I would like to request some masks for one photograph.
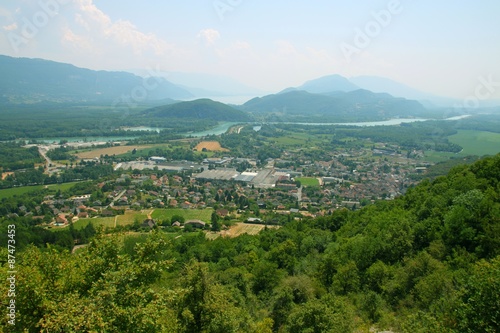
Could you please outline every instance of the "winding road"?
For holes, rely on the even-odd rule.
[[[67,166],[56,162],[53,162],[47,155],[47,153],[49,149],[45,146],[38,146],[38,150],[40,155],[45,159],[46,163],[45,173],[49,175],[51,175],[56,172],[57,172],[59,168],[63,168]]]

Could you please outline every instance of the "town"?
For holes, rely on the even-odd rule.
[[[220,231],[221,227],[213,227],[212,211],[221,222],[222,229],[229,229],[236,224],[247,223],[266,225],[281,225],[292,219],[312,218],[332,214],[333,210],[344,209],[355,210],[380,200],[391,200],[405,193],[406,189],[416,184],[429,164],[422,161],[423,151],[404,152],[396,145],[381,143],[353,148],[338,147],[331,150],[322,149],[319,154],[311,154],[311,150],[306,148],[282,149],[278,157],[261,159],[230,156],[229,150],[221,147],[219,141],[207,141],[202,138],[186,140],[190,146],[182,146],[197,154],[196,160],[175,160],[162,156],[145,156],[134,146],[128,146],[127,142],[71,143],[33,144],[26,147],[36,146],[45,159],[44,172],[52,177],[84,165],[88,167],[110,165],[114,171],[103,179],[76,183],[77,193],[71,188],[63,193],[48,194],[30,210],[23,204],[13,213],[22,216],[31,216],[47,228],[62,228],[78,223],[104,225],[111,230],[118,227],[142,227],[146,229],[159,226],[174,232],[191,224],[196,228],[202,228]],[[192,216],[194,212],[202,212],[197,219],[187,219],[182,216]],[[72,163],[51,160],[49,156],[61,159],[68,158]],[[147,154],[158,153],[158,149],[150,149]],[[59,157],[61,150],[72,152]],[[111,150],[119,154],[101,154]],[[3,178],[7,180],[15,176],[11,174]]]

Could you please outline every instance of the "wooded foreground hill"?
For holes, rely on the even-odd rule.
[[[244,235],[237,238],[219,238],[209,242],[203,234],[169,240],[164,232],[156,231],[147,236],[97,236],[87,247],[74,253],[29,247],[17,253],[16,304],[18,311],[14,328],[2,320],[3,330],[15,332],[304,332],[366,332],[372,327],[400,332],[498,332],[500,316],[500,155],[483,159],[469,166],[457,166],[446,176],[423,182],[396,200],[380,202],[358,211],[338,210],[329,216],[301,221],[291,221],[280,229],[267,229],[255,236]],[[7,274],[7,250],[2,248],[2,281]],[[0,293],[7,295],[8,284],[2,282]]]

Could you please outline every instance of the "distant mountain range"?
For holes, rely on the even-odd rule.
[[[76,67],[72,65],[39,59],[15,58],[0,55],[0,93],[3,101],[7,101],[11,103],[65,102],[104,102],[111,103],[121,99],[128,100],[133,103],[165,99],[187,99],[195,97],[192,93],[160,77],[146,79],[127,72],[97,71]]]
[[[272,115],[286,119],[291,116],[298,117],[326,117],[340,121],[353,120],[376,120],[399,116],[417,116],[422,114],[425,108],[417,102],[393,97],[387,94],[377,94],[360,88],[341,75],[333,75],[309,81],[297,88],[291,88],[278,94],[255,98],[240,106],[234,107],[207,99],[200,99],[189,102],[177,102],[173,100],[183,100],[196,98],[189,88],[177,85],[161,77],[144,78],[127,72],[99,71],[80,68],[72,65],[39,59],[15,58],[0,55],[0,98],[4,102],[19,104],[26,104],[47,102],[58,103],[94,103],[125,104],[129,103],[145,105],[154,103],[161,106],[146,110],[144,114],[159,117],[169,117],[218,120],[223,121],[250,121],[252,116]],[[219,81],[219,85],[212,88],[220,88],[233,84],[231,80],[209,76],[207,79]],[[235,85],[231,93],[243,92],[244,87]],[[183,82],[187,83],[199,76],[188,75]],[[197,93],[211,93],[200,88]],[[177,74],[179,78],[183,75]]]
[[[427,93],[425,93],[393,80],[376,76],[362,76],[352,77],[348,79],[339,75],[335,74],[322,77],[305,82],[302,86],[284,89],[281,93],[297,90],[303,90],[312,93],[316,93],[323,94],[337,91],[346,92],[354,91],[359,89],[363,89],[378,93],[387,93],[395,97],[399,97],[416,100],[428,107],[438,107],[451,106],[458,101],[450,98],[441,97]]]
[[[306,91],[310,93],[320,94],[333,92],[338,91],[344,92],[348,92],[360,89],[360,87],[354,84],[344,77],[339,75],[329,75],[316,79],[305,82],[304,84],[296,88],[287,88],[280,93],[284,93],[296,90],[302,90]]]
[[[424,117],[430,115],[428,110],[440,105],[452,105],[453,100],[441,98],[424,93],[389,79],[371,76],[359,76],[348,79],[339,75],[330,75],[306,82],[300,86],[288,88],[276,94],[250,99],[244,104],[231,106],[208,99],[193,99],[200,97],[230,96],[236,94],[244,95],[252,91],[257,94],[256,90],[223,76],[191,73],[168,73],[158,72],[156,77],[143,77],[127,72],[90,70],[63,63],[39,59],[17,58],[0,55],[0,104],[67,103],[94,103],[102,105],[131,104],[146,106],[164,105],[147,110],[145,114],[161,117],[207,118],[224,121],[247,121],[253,118],[282,121],[292,120],[340,121],[380,120],[397,117]],[[179,81],[184,85],[173,83],[164,78],[163,74]],[[200,84],[196,89],[185,84]],[[179,102],[179,100],[192,100],[191,102]]]

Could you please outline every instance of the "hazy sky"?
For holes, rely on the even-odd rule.
[[[230,76],[245,84],[267,91],[275,92],[290,86],[298,86],[307,80],[330,74],[338,74],[348,77],[360,75],[377,75],[396,80],[423,91],[458,98],[477,96],[481,98],[500,98],[500,1],[432,0],[359,1],[319,0],[314,1],[284,0],[154,0],[147,1],[127,0],[30,0],[4,1],[0,1],[0,53],[11,56],[44,58],[93,69],[120,70],[149,68],[171,71],[211,73]]]

